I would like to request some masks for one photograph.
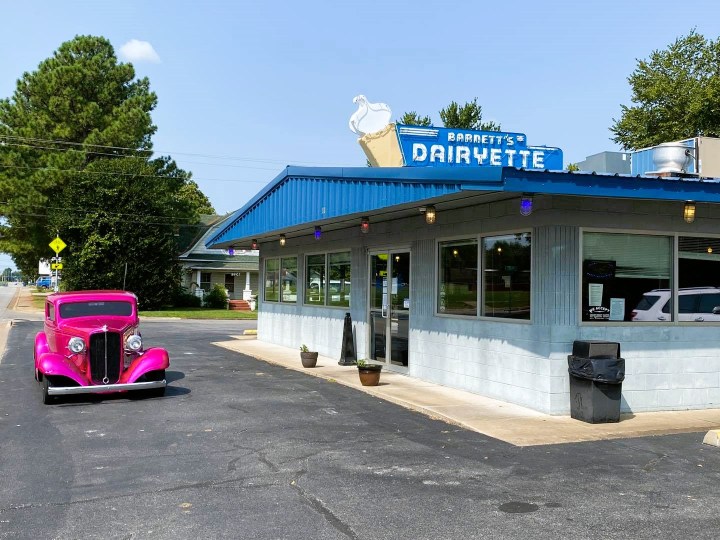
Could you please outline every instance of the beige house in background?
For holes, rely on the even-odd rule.
[[[229,299],[237,301],[245,300],[249,302],[257,298],[259,277],[259,252],[255,250],[237,250],[233,252],[225,249],[209,249],[205,247],[206,240],[217,233],[217,229],[224,220],[226,216],[203,216],[202,220],[203,226],[200,234],[190,246],[190,248],[178,257],[183,270],[182,275],[182,286],[191,293],[201,297],[208,292],[217,284],[221,285],[227,290]]]

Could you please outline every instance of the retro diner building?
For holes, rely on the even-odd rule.
[[[404,166],[348,168],[288,167],[223,225],[209,243],[213,248],[260,248],[262,291],[259,300],[258,339],[296,349],[303,343],[328,357],[341,358],[344,314],[351,313],[357,356],[386,363],[386,369],[554,414],[570,413],[567,359],[575,339],[619,341],[626,366],[621,409],[630,412],[720,407],[720,181],[670,166],[658,173],[632,176],[562,172],[562,153],[556,149],[525,146],[524,135],[496,133],[497,141],[483,142],[481,133],[437,129],[431,134],[392,125],[386,130],[401,152]],[[372,155],[375,133],[360,140]],[[681,153],[689,155],[695,150],[692,141],[682,141]]]

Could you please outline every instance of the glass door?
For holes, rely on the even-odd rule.
[[[408,367],[408,348],[410,301],[410,251],[389,251],[370,254],[370,281],[369,285],[370,295],[369,309],[370,331],[370,359],[396,366]]]

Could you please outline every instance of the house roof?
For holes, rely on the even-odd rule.
[[[257,270],[259,262],[257,251],[244,252],[231,255],[224,248],[210,248],[206,246],[208,238],[217,232],[226,219],[221,216],[203,216],[203,223],[207,228],[201,236],[183,253],[179,257],[180,262],[186,267],[193,269],[210,269],[225,270],[229,269],[240,270]]]
[[[231,215],[206,238],[207,245],[216,248],[249,246],[253,238],[259,240],[308,229],[317,226],[344,226],[364,215],[388,219],[417,214],[419,205],[442,204],[447,208],[502,199],[524,193],[657,200],[693,200],[699,202],[720,203],[720,179],[666,178],[559,171],[535,171],[505,167],[417,168],[413,167],[385,168],[362,167],[341,168],[288,167],[243,207]]]

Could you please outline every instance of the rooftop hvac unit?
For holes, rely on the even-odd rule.
[[[632,153],[631,162],[631,175],[648,175],[668,177],[689,177],[720,178],[720,139],[708,137],[697,137],[679,141],[664,143],[654,147],[642,149]]]

